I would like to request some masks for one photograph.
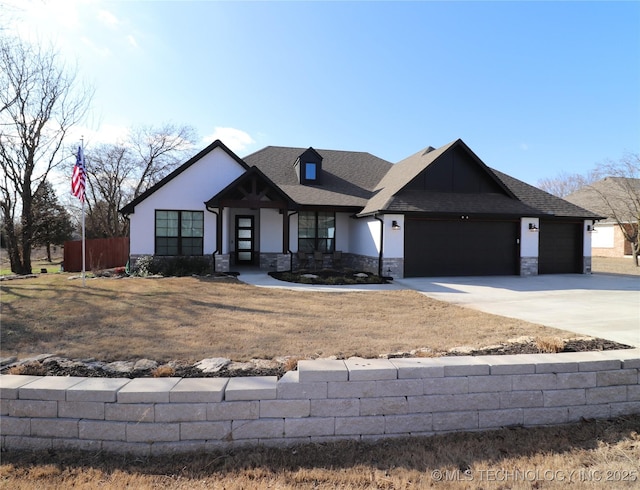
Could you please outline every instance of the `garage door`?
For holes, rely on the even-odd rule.
[[[519,223],[503,221],[474,221],[470,220],[446,221],[405,219],[405,277],[443,276],[508,275],[518,274],[519,270],[518,258],[519,254]]]
[[[582,223],[569,223],[546,221],[541,221],[539,235],[539,274],[568,273],[582,273],[583,250]]]

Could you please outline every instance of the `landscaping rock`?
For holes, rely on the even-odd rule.
[[[200,361],[193,366],[198,369],[204,373],[214,373],[218,372],[230,364],[232,360],[225,358],[208,358]]]
[[[122,374],[127,374],[131,373],[134,369],[135,363],[132,361],[115,361],[104,366],[104,370],[108,372],[112,372]]]
[[[149,371],[154,369],[158,367],[158,363],[155,361],[148,359],[140,359],[134,364],[133,371],[137,372],[140,371]]]
[[[3,366],[14,363],[16,360],[17,362],[17,357],[7,357],[3,358],[0,358],[0,366]]]
[[[248,362],[234,362],[226,358],[212,358],[204,359],[195,364],[177,360],[167,362],[162,373],[157,373],[158,362],[147,359],[141,359],[136,362],[132,361],[101,362],[94,359],[68,359],[49,354],[45,354],[17,361],[13,358],[0,359],[0,372],[5,373],[45,376],[124,377],[134,378],[140,377],[155,376],[173,376],[186,378],[203,377],[274,376],[282,377],[287,369],[294,369],[298,356],[283,356],[272,360],[262,359],[253,359]],[[502,344],[493,345],[482,348],[459,347],[445,353],[426,348],[380,355],[379,358],[426,357],[472,355],[472,356],[540,353],[541,351],[534,339],[522,337],[523,343],[514,338]],[[633,347],[598,338],[581,337],[564,340],[563,352],[578,352],[626,349]],[[324,357],[317,353],[313,358],[337,360],[346,358],[341,355]]]

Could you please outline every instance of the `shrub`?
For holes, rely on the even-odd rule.
[[[171,377],[175,375],[175,369],[166,363],[165,365],[159,366],[152,371],[151,373],[154,378],[165,377]]]
[[[133,275],[144,277],[151,275],[174,276],[206,275],[211,273],[212,269],[211,257],[201,256],[156,257],[151,256],[144,256],[137,259]]]
[[[563,351],[565,344],[563,340],[556,337],[544,337],[536,339],[536,345],[539,350],[544,353],[558,353]]]
[[[146,277],[152,274],[151,270],[153,261],[153,256],[142,256],[137,259],[133,270],[131,275],[142,277]]]

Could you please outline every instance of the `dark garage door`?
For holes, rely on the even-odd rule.
[[[405,219],[405,277],[497,275],[511,275],[518,274],[519,244],[518,246],[519,223],[503,221],[474,221],[470,220],[446,221]]]
[[[568,273],[582,273],[583,252],[582,223],[569,223],[546,221],[541,221],[539,235],[539,274]]]

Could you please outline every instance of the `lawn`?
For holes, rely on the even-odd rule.
[[[192,362],[209,357],[225,357],[233,360],[266,359],[287,355],[305,358],[319,356],[351,356],[376,357],[380,354],[426,348],[438,353],[459,346],[483,347],[521,336],[546,337],[570,337],[576,335],[514,319],[491,315],[438,301],[409,290],[329,293],[258,288],[232,278],[224,279],[187,277],[179,278],[88,278],[85,288],[77,275],[65,274],[43,274],[36,278],[5,281],[1,282],[2,327],[0,334],[1,355],[22,358],[44,353],[54,354],[72,358],[94,358],[105,361],[147,358],[158,361],[181,360]]]

